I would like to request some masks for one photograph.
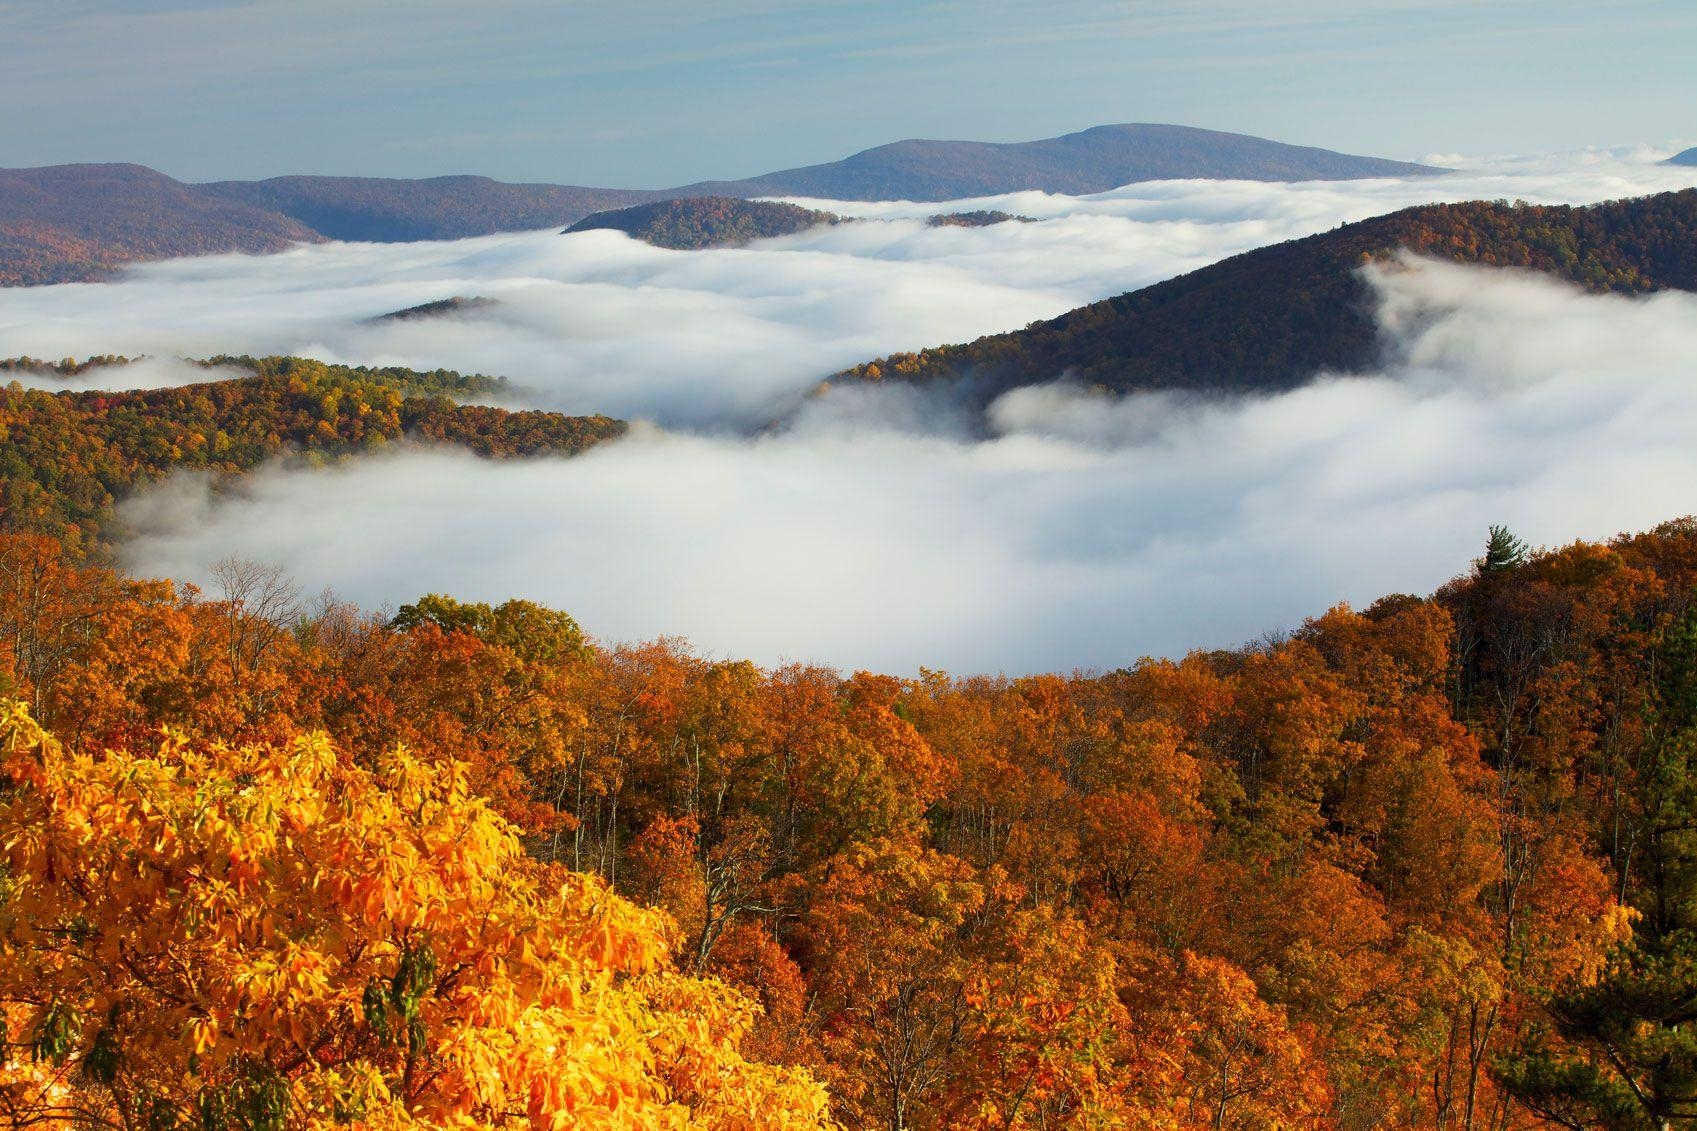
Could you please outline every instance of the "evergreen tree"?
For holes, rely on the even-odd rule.
[[[1595,983],[1559,992],[1547,1003],[1552,1026],[1501,1068],[1504,1081],[1528,1106],[1568,1127],[1605,1126],[1613,1131],[1658,1131],[1697,1124],[1697,615],[1694,611],[1669,631],[1657,659],[1656,702],[1638,778],[1642,848],[1632,874],[1636,918],[1632,940],[1616,953]]]
[[[1518,568],[1526,559],[1529,549],[1526,543],[1511,533],[1506,526],[1492,525],[1489,530],[1486,552],[1477,564],[1480,575],[1500,574]]]

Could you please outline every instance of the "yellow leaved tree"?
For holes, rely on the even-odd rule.
[[[43,731],[20,703],[0,701],[0,1000],[8,1042],[0,1079],[0,1125],[273,1131],[299,1127],[828,1128],[824,1090],[802,1071],[748,1062],[737,1049],[758,1008],[720,983],[682,976],[669,963],[662,917],[623,901],[594,879],[525,858],[515,831],[468,791],[466,767],[395,751],[369,770],[340,759],[323,735],[306,735],[284,746],[198,747],[170,735],[156,751],[73,754]]]

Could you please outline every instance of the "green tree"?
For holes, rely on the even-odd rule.
[[[1697,1124],[1697,611],[1687,613],[1666,635],[1657,659],[1653,715],[1638,776],[1641,815],[1635,835],[1643,844],[1631,876],[1636,916],[1632,939],[1618,950],[1594,983],[1560,991],[1547,1003],[1552,1025],[1534,1036],[1530,1047],[1503,1066],[1504,1081],[1528,1106],[1568,1127],[1602,1126],[1615,1131],[1658,1131]]]
[[[1513,570],[1525,562],[1529,548],[1525,542],[1513,534],[1505,525],[1491,525],[1485,555],[1478,563],[1479,574],[1487,576],[1504,573]]]
[[[414,603],[403,605],[391,622],[391,627],[406,631],[428,622],[446,632],[459,632],[474,636],[485,643],[505,647],[526,663],[558,663],[584,658],[590,649],[578,623],[570,615],[521,599],[511,599],[495,607],[485,603],[462,602],[444,595],[427,594]]]

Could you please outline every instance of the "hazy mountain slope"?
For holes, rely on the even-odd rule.
[[[131,261],[234,251],[276,251],[298,241],[316,241],[323,237],[295,220],[243,203],[211,197],[156,171],[138,165],[100,164],[0,170],[0,285],[29,285],[97,279],[114,267]]]
[[[836,215],[781,202],[754,201],[725,197],[700,197],[657,202],[593,214],[568,228],[564,234],[606,229],[617,230],[659,247],[681,250],[736,246],[760,239],[792,234],[819,225],[841,222]]]
[[[1581,208],[1474,203],[1415,207],[1303,239],[1255,250],[1144,289],[1086,306],[1023,330],[872,362],[835,376],[834,381],[969,379],[985,399],[1004,389],[1068,376],[1116,391],[1157,388],[1245,391],[1291,387],[1322,370],[1366,367],[1378,359],[1379,347],[1369,291],[1357,269],[1400,248],[1461,263],[1530,268],[1573,280],[1593,290],[1638,293],[1664,288],[1697,290],[1697,189]]]
[[[838,162],[778,172],[741,181],[704,183],[688,189],[732,196],[793,195],[848,200],[910,199],[946,200],[1032,189],[1069,194],[1095,193],[1138,181],[1195,178],[1277,181],[1326,180],[1436,173],[1431,167],[1290,145],[1249,136],[1172,125],[1126,124],[1101,126],[1056,138],[1007,144],[960,141],[907,140],[868,150]]]
[[[209,195],[277,211],[333,239],[384,242],[462,238],[505,231],[530,230],[569,224],[593,212],[663,198],[667,193],[545,184],[510,184],[478,176],[453,176],[414,180],[353,177],[286,176],[262,181],[225,181],[196,186]]]
[[[79,165],[0,171],[0,286],[97,279],[112,266],[130,261],[217,252],[277,250],[295,241],[324,238],[387,242],[454,238],[569,225],[595,212],[681,198],[796,195],[850,199],[951,199],[1025,189],[1084,194],[1154,178],[1338,179],[1431,172],[1418,166],[1179,126],[1116,125],[1034,142],[1003,144],[955,141],[904,141],[863,152],[843,161],[733,182],[707,182],[666,190],[607,189],[551,184],[511,184],[476,176],[400,179],[304,176],[186,185],[153,170],[133,165]]]
[[[1697,147],[1693,147],[1677,154],[1667,160],[1664,164],[1682,166],[1697,166]]]

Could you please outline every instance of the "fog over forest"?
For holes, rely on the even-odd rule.
[[[0,291],[0,355],[152,354],[147,368],[120,371],[137,385],[206,380],[205,371],[170,359],[242,352],[496,373],[511,378],[522,405],[644,421],[627,439],[574,459],[490,463],[447,452],[406,451],[319,471],[269,469],[214,501],[203,481],[182,477],[131,503],[125,516],[142,534],[124,551],[135,570],[196,579],[228,552],[282,565],[301,581],[370,605],[397,604],[428,590],[493,601],[517,594],[568,610],[603,640],[682,634],[709,653],[913,672],[920,666],[1017,672],[1126,664],[1143,655],[1238,643],[1320,612],[1334,599],[1433,589],[1474,556],[1492,522],[1545,545],[1645,526],[1693,508],[1677,486],[1696,474],[1697,389],[1678,375],[1697,350],[1697,298],[1679,293],[1635,299],[1591,296],[1541,278],[1407,260],[1372,275],[1390,366],[1377,373],[1332,375],[1287,394],[1228,402],[1149,394],[1112,402],[1065,383],[1008,393],[990,408],[989,433],[953,413],[947,390],[814,388],[831,371],[884,354],[1003,331],[1254,248],[1420,202],[1487,198],[1583,203],[1697,184],[1697,170],[1656,166],[1648,152],[1469,162],[1456,175],[1422,180],[1318,183],[1162,182],[1079,198],[1030,193],[939,205],[824,203],[861,221],[727,251],[665,252],[612,232],[518,234],[447,243],[315,246],[268,257],[222,256],[133,267],[120,283]],[[456,295],[494,298],[497,303],[446,318],[372,322],[387,312]],[[927,215],[982,207],[1041,220],[979,228],[928,228]]]

